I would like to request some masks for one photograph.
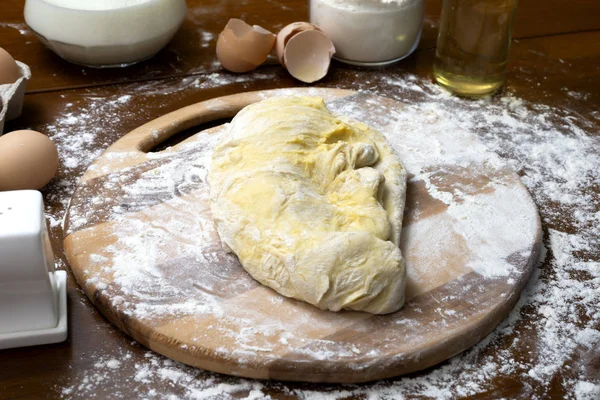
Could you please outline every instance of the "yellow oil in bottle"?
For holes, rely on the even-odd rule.
[[[434,67],[434,75],[437,83],[458,95],[478,97],[490,94],[503,85],[505,78],[506,65],[508,58],[512,25],[512,18],[516,5],[516,0],[444,0]]]

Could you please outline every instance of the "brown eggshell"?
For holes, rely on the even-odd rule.
[[[223,67],[224,68],[232,72],[241,73],[250,71],[256,68],[259,65],[242,60],[239,56],[238,47],[239,49],[239,42],[236,38],[231,36],[231,34],[223,32],[225,33],[220,34],[218,38],[216,47],[217,57]]]
[[[323,32],[316,30],[308,30],[296,34],[290,38],[285,47],[284,54],[284,59],[285,65],[289,73],[295,78],[303,82],[310,83],[320,80],[327,74],[331,59],[335,52],[335,48],[332,42]]]
[[[321,30],[317,27],[307,22],[295,22],[283,27],[277,35],[276,44],[276,51],[277,57],[280,63],[285,67],[284,58],[284,52],[285,46],[291,37],[300,32],[311,30]]]
[[[20,78],[21,74],[18,66],[14,59],[7,51],[0,47],[0,84],[11,84],[16,82]]]
[[[0,191],[32,189],[39,189],[46,185],[54,176],[58,168],[59,162],[57,148],[49,138],[41,133],[29,130],[22,130],[8,133],[0,137]]]
[[[265,61],[272,50],[275,42],[276,36],[269,31],[259,26],[251,26],[239,19],[230,19],[218,38],[216,47],[217,53],[217,57],[224,68],[232,72],[247,72],[254,69]]]

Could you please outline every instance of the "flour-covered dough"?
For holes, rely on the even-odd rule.
[[[406,187],[406,171],[381,134],[363,124],[330,114],[320,97],[278,97],[252,104],[238,113],[226,130],[214,151],[209,179],[211,190],[211,208],[217,229],[225,248],[235,253],[243,266],[256,280],[286,296],[302,300],[327,310],[353,309],[379,314],[394,312],[403,305],[406,273],[399,245]]]

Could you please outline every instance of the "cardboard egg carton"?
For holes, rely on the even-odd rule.
[[[31,72],[29,67],[22,62],[16,61],[21,73],[21,77],[13,84],[6,84],[0,85],[0,135],[3,134],[5,120],[8,121],[16,118],[21,114],[25,94],[26,82],[31,78]]]

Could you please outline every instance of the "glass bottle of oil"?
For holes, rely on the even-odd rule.
[[[509,53],[513,16],[518,0],[443,0],[443,5],[434,68],[434,75],[437,83],[458,95],[478,97],[490,94],[502,86],[505,79],[506,65]]]

